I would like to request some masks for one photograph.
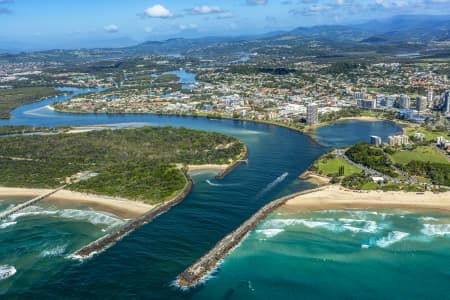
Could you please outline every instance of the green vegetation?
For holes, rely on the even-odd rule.
[[[18,134],[24,133],[43,132],[48,132],[52,131],[52,129],[47,127],[42,127],[22,126],[0,126],[0,137],[1,135]]]
[[[393,177],[397,177],[398,175],[392,168],[390,159],[386,156],[383,150],[377,147],[365,142],[360,142],[349,149],[346,153],[349,158],[353,161],[390,176]]]
[[[359,173],[355,173],[349,176],[345,177],[342,181],[342,186],[343,186],[350,189],[357,190],[374,190],[379,188],[380,186],[376,183],[372,181],[371,177],[365,174],[364,175],[364,171]]]
[[[434,184],[441,185],[450,186],[450,163],[437,163],[418,161],[411,161],[402,167],[410,174],[416,176],[426,177],[431,179]]]
[[[177,75],[173,74],[162,74],[155,79],[155,83],[170,83],[175,82],[173,83],[178,83],[179,79],[180,79]]]
[[[25,88],[4,89],[0,89],[0,118],[9,118],[9,113],[15,108],[22,105],[31,103],[39,100],[45,97],[54,96],[62,93],[61,92],[52,88],[44,87],[23,87]]]
[[[331,177],[338,176],[338,177],[351,175],[355,173],[360,173],[361,171],[360,169],[348,163],[345,159],[341,158],[330,157],[327,155],[320,159],[315,163],[315,168],[319,174],[329,176]],[[340,167],[342,171],[340,173]],[[343,166],[343,171],[342,169]]]
[[[433,129],[429,129],[422,127],[410,127],[405,129],[406,131],[406,135],[411,136],[413,136],[415,132],[416,133],[421,133],[425,135],[425,140],[428,142],[432,141],[436,141],[437,137],[443,136],[448,138],[450,136],[450,132],[449,131]]]
[[[239,158],[244,149],[244,145],[236,139],[221,134],[191,130],[183,128],[160,127],[146,127],[135,129],[94,131],[76,134],[67,134],[20,136],[9,137],[0,139],[0,185],[18,187],[57,187],[69,176],[81,171],[90,171],[98,173],[98,176],[72,185],[70,189],[83,192],[88,192],[145,201],[154,204],[167,200],[182,189],[186,181],[185,174],[175,166],[175,163],[188,164],[223,164]]]
[[[391,157],[394,163],[403,165],[413,161],[429,162],[433,163],[450,164],[448,160],[442,155],[432,146],[419,146],[412,150],[408,150],[398,151],[391,155]]]

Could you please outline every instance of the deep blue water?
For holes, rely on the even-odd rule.
[[[13,258],[23,266],[30,264],[31,268],[17,268],[17,275],[0,282],[0,297],[7,299],[174,299],[204,298],[203,288],[182,292],[171,285],[176,276],[215,244],[220,239],[235,228],[266,203],[280,196],[313,187],[308,183],[297,179],[298,175],[326,150],[306,136],[290,130],[270,125],[242,121],[220,120],[208,120],[203,118],[145,115],[68,114],[51,111],[45,107],[55,101],[66,100],[68,95],[24,106],[14,110],[11,120],[0,120],[0,125],[43,125],[48,126],[110,124],[178,126],[221,132],[239,138],[246,143],[249,149],[249,164],[240,166],[222,181],[214,181],[211,172],[194,175],[195,186],[191,194],[179,205],[149,224],[142,227],[106,251],[82,263],[64,258],[79,246],[79,241],[92,240],[101,233],[101,227],[86,229],[87,224],[76,222],[72,224],[68,221],[58,227],[54,227],[58,222],[45,216],[23,217],[14,225],[0,231],[0,244],[8,244],[7,251],[0,251],[0,265],[15,265]],[[382,136],[398,132],[398,128],[390,123],[379,123],[375,126],[368,126],[367,122],[354,122],[349,126],[354,129],[349,136],[347,127],[331,127],[334,136],[346,135],[346,141],[326,141],[327,145],[354,143],[374,134]],[[25,261],[20,259],[22,251],[28,252],[27,245],[39,245],[40,249],[53,241],[51,248],[61,244],[66,246],[57,259],[44,259],[30,254]],[[216,295],[213,291],[206,299],[227,297],[218,290]],[[17,225],[21,226],[23,235],[19,240],[15,239]],[[206,178],[221,185],[212,187],[206,183]],[[23,230],[26,224],[33,225],[28,233]],[[245,297],[231,296],[227,299],[249,299]],[[73,89],[76,94],[84,90]],[[323,136],[321,140],[326,139],[326,128]],[[282,279],[274,278],[274,284]],[[287,172],[287,178],[280,177]]]

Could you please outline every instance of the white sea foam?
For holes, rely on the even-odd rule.
[[[65,209],[60,211],[58,215],[63,218],[78,220],[86,220],[91,223],[95,225],[104,225],[117,226],[123,224],[125,221],[113,215],[102,212],[93,211],[87,210]]]
[[[56,210],[44,210],[43,208],[36,206],[30,206],[26,208],[9,216],[10,220],[14,221],[20,218],[32,216],[47,215],[54,215],[58,213],[58,211]]]
[[[42,257],[49,257],[62,256],[64,253],[67,247],[67,243],[66,245],[59,245],[53,248],[42,251],[40,255]]]
[[[391,245],[400,241],[409,236],[411,234],[407,233],[398,231],[392,231],[385,237],[383,237],[376,241],[376,245],[379,247],[384,248],[391,246]]]
[[[279,234],[285,230],[283,229],[263,229],[259,230],[256,230],[256,232],[262,234],[268,238],[274,237],[275,236]]]
[[[26,208],[19,212],[15,213],[9,217],[10,222],[14,222],[20,218],[34,216],[39,216],[52,215],[57,216],[63,218],[77,220],[85,220],[95,225],[108,225],[111,227],[122,225],[125,221],[119,218],[114,215],[103,212],[100,212],[88,210],[66,209],[58,210],[54,208],[45,209],[37,206],[31,206]]]
[[[424,223],[423,228],[421,231],[422,233],[428,236],[443,236],[450,235],[450,224],[425,224]]]
[[[432,217],[421,217],[420,220],[423,221],[438,221],[439,219]]]
[[[347,219],[339,219],[339,220],[328,218],[319,218],[317,219],[272,219],[265,222],[262,226],[265,229],[284,229],[285,227],[299,225],[304,226],[308,228],[322,228],[334,232],[338,232],[349,231],[355,233],[363,232],[368,233],[372,233],[377,232],[379,228],[377,222],[369,220]]]
[[[374,233],[378,231],[378,225],[376,221],[369,220],[365,220],[351,219],[342,218],[338,220],[343,223],[342,227],[349,231],[356,233],[362,232],[369,233]],[[357,225],[361,225],[362,226],[357,226]]]
[[[14,225],[18,223],[14,221],[10,222],[7,222],[0,224],[0,229],[4,229],[6,228]]]
[[[0,281],[3,280],[7,279],[7,278],[11,277],[16,274],[16,270],[14,266],[4,265],[0,265]]]

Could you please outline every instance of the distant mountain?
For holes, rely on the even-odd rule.
[[[369,44],[376,43],[380,43],[387,42],[388,40],[384,38],[376,36],[372,36],[372,37],[367,38],[359,42],[363,43],[367,43]]]
[[[406,52],[426,52],[431,42],[450,41],[450,15],[427,15],[401,15],[385,19],[369,21],[361,24],[337,25],[325,25],[309,27],[299,27],[289,31],[280,31],[263,34],[233,37],[227,37],[175,38],[162,41],[149,41],[135,45],[132,40],[126,38],[98,41],[89,41],[89,45],[94,49],[82,49],[82,54],[78,51],[65,51],[64,61],[72,60],[83,61],[87,57],[92,60],[115,58],[138,55],[163,55],[176,54],[200,57],[212,57],[236,55],[240,53],[256,53],[279,57],[288,57],[309,56],[329,58],[342,56],[348,53],[362,52],[377,53],[385,55]],[[41,51],[49,59],[56,59],[58,51]],[[76,40],[67,44],[65,48],[76,48]],[[0,41],[0,48],[7,49]],[[441,47],[438,51],[443,51]]]

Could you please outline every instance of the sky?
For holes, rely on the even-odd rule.
[[[223,0],[219,1],[207,0],[155,0],[13,0],[0,0],[0,49],[10,48],[29,49],[88,47],[129,45],[148,40],[159,40],[175,37],[230,36],[257,34],[274,31],[292,29],[296,27],[329,24],[344,24],[361,22],[365,20],[381,18],[402,14],[450,14],[450,0]]]

